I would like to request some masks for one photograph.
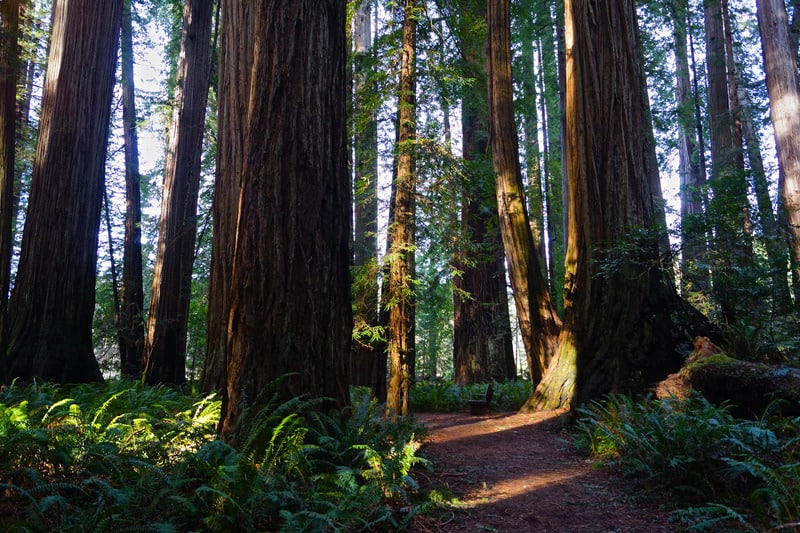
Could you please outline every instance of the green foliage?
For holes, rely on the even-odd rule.
[[[404,529],[420,507],[411,468],[423,462],[415,456],[421,430],[411,421],[386,422],[382,418],[383,408],[364,391],[354,391],[351,412],[346,416],[318,411],[320,400],[298,398],[282,402],[268,392],[245,415],[249,425],[240,432],[242,445],[239,450],[215,437],[221,402],[213,397],[195,398],[166,387],[147,387],[137,382],[113,381],[106,384],[59,388],[45,383],[22,389],[13,385],[0,394],[0,489],[5,495],[0,507],[0,529],[26,531],[104,531],[126,529],[169,531],[394,531]]]
[[[413,409],[424,412],[454,412],[468,409],[468,400],[478,394],[485,392],[486,384],[456,385],[451,381],[432,379],[434,380],[417,381],[410,393],[410,399]],[[531,396],[531,383],[526,380],[515,380],[517,381],[497,382],[492,383],[495,392],[489,409],[497,411],[518,411]]]
[[[676,516],[694,530],[716,530],[723,525],[740,524],[736,527],[774,526],[800,519],[800,430],[800,420],[769,419],[775,405],[771,406],[759,422],[733,418],[727,405],[716,407],[697,394],[683,401],[675,399],[636,401],[627,396],[611,395],[601,401],[595,401],[577,411],[581,416],[576,437],[578,447],[591,453],[604,463],[618,466],[625,474],[640,478],[646,487],[660,492],[668,490],[677,506]]]

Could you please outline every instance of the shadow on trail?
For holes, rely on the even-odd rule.
[[[653,509],[632,505],[630,497],[621,490],[622,482],[609,472],[593,469],[590,461],[576,450],[567,428],[557,413],[539,413],[527,415],[515,413],[495,413],[482,417],[471,417],[465,413],[427,413],[417,415],[417,419],[428,427],[431,435],[419,454],[432,461],[433,472],[424,484],[450,491],[461,502],[445,517],[445,522],[431,529],[455,533],[469,531],[570,531],[667,532],[676,529],[668,524],[666,514]]]

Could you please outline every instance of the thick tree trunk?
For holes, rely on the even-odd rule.
[[[156,260],[149,310],[145,346],[145,381],[150,384],[166,383],[179,384],[185,381],[185,364],[188,318],[197,223],[196,214],[200,180],[203,137],[210,76],[211,54],[211,32],[213,17],[213,0],[185,0],[174,110],[170,130]]]
[[[60,382],[78,382],[103,379],[93,352],[92,338],[97,252],[107,138],[123,0],[87,0],[83,2],[55,2],[53,12],[50,52],[41,108],[38,142],[19,266],[11,299],[6,358],[8,378],[30,379],[36,376]]]
[[[213,236],[207,324],[207,344],[201,388],[204,392],[219,391],[226,395],[227,364],[226,355],[231,280],[234,254],[236,223],[240,190],[240,178],[244,164],[245,132],[250,95],[255,36],[254,8],[249,2],[222,0],[219,73],[218,108],[217,163],[213,204]]]
[[[16,91],[19,72],[19,56],[18,52],[19,34],[19,15],[21,8],[19,0],[10,0],[0,3],[0,340],[6,321],[11,272],[11,259],[13,250],[15,178],[15,156],[17,111],[16,102]],[[0,383],[4,380],[3,370],[0,366]]]
[[[757,0],[758,25],[761,36],[767,85],[770,101],[770,108],[778,155],[779,168],[783,176],[781,195],[788,225],[789,248],[795,291],[795,306],[800,309],[800,215],[800,138],[797,133],[800,129],[800,82],[791,42],[785,5],[782,0]]]
[[[144,303],[143,284],[143,266],[141,236],[141,190],[139,166],[139,156],[133,63],[133,36],[131,0],[124,0],[120,45],[121,49],[121,73],[125,162],[126,203],[121,302],[117,323],[120,354],[120,366],[122,375],[134,378],[140,376],[143,369],[144,326],[143,307]]]
[[[371,0],[362,0],[356,12],[353,37],[354,47],[353,65],[354,69],[354,86],[353,113],[355,170],[354,235],[353,255],[357,278],[354,287],[354,331],[373,331],[378,325],[378,198],[378,147],[376,111],[365,96],[375,87],[369,82],[372,68]],[[377,388],[378,384],[373,381],[377,357],[376,344],[368,334],[353,343],[353,384]]]
[[[387,415],[392,418],[407,415],[409,410],[409,393],[414,380],[415,356],[415,300],[414,293],[415,263],[416,152],[416,0],[405,0],[398,111],[398,143],[396,149],[396,158],[397,173],[393,217],[390,222],[391,244],[389,251],[389,352],[389,376],[386,407]]]
[[[704,188],[706,183],[705,164],[705,155],[700,151],[695,124],[694,102],[696,97],[692,89],[688,56],[687,27],[687,0],[673,0],[671,4],[675,53],[676,75],[676,97],[679,119],[679,166],[681,209],[681,286],[684,293],[692,292],[707,293],[710,289],[710,281],[707,268],[702,267],[707,258],[706,234],[703,228],[702,219],[704,212]]]
[[[290,372],[294,375],[283,382],[280,392],[287,398],[305,395],[334,398],[340,405],[347,402],[352,314],[350,293],[351,181],[347,173],[345,67],[346,62],[345,3],[338,0],[261,0],[250,4],[255,21],[252,79],[260,81],[253,85],[248,108],[232,278],[228,329],[227,392],[221,417],[222,435],[233,441],[244,410],[258,403],[258,395],[271,382]],[[236,23],[223,18],[223,24]]]
[[[676,370],[690,347],[689,342],[682,351],[682,329],[673,320],[684,311],[667,271],[659,263],[659,234],[650,233],[657,221],[651,188],[649,128],[634,0],[598,4],[585,0],[566,1],[567,87],[567,146],[570,212],[564,322],[557,353],[533,398],[536,407],[551,408],[580,404],[607,392],[636,392]]]
[[[510,42],[510,5],[508,0],[487,0],[487,13],[489,44],[487,61],[490,132],[501,233],[507,258],[519,324],[526,351],[531,379],[534,384],[538,383],[554,351],[561,322],[551,304],[548,290],[538,263],[531,232],[521,176],[516,128],[514,122],[511,71]]]

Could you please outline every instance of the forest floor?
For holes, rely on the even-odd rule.
[[[640,501],[632,491],[630,484],[613,470],[597,468],[591,459],[577,450],[563,418],[556,412],[530,414],[508,413],[491,413],[486,416],[473,416],[464,413],[424,413],[415,415],[429,430],[428,438],[418,454],[432,461],[432,471],[421,471],[419,478],[424,488],[437,488],[447,496],[456,498],[458,505],[448,511],[420,517],[415,522],[415,530],[423,533],[432,532],[462,533],[469,532],[528,532],[655,533],[679,531],[681,526],[669,522],[668,512],[661,510],[657,503]]]

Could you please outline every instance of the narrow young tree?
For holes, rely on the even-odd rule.
[[[237,0],[250,4],[254,25],[252,84],[245,124],[245,139],[232,272],[228,330],[226,395],[221,416],[221,434],[235,442],[243,411],[255,404],[269,383],[288,373],[295,373],[283,382],[280,392],[291,397],[306,395],[330,397],[343,404],[347,402],[352,316],[349,275],[351,198],[346,154],[345,69],[346,57],[345,2],[338,0]],[[247,47],[229,58],[239,65],[239,53],[249,54]],[[223,19],[222,24],[235,24],[237,19]],[[233,183],[235,178],[224,178],[223,183]]]
[[[679,299],[667,270],[659,262],[660,231],[653,231],[657,221],[651,185],[649,130],[646,95],[634,0],[598,3],[587,0],[566,0],[567,88],[567,153],[569,184],[569,228],[564,323],[556,355],[535,394],[536,405],[548,408],[580,404],[609,392],[637,392],[678,368],[682,360],[681,343],[686,341],[685,327],[695,318]]]
[[[353,258],[356,275],[354,286],[354,326],[359,338],[353,344],[353,383],[378,389],[377,379],[385,380],[385,376],[378,378],[376,370],[376,363],[379,357],[373,335],[378,322],[378,150],[376,110],[367,94],[374,89],[372,66],[374,55],[372,48],[372,0],[359,0],[353,23],[353,70],[354,88],[353,92],[354,168],[354,225]]]
[[[704,293],[711,289],[708,269],[700,266],[707,261],[706,236],[702,222],[704,211],[704,190],[706,183],[705,156],[702,149],[702,139],[698,139],[694,113],[695,95],[692,88],[688,55],[687,27],[688,23],[687,0],[673,0],[670,4],[675,49],[676,91],[679,125],[679,165],[681,212],[681,285],[684,291],[691,291]]]
[[[124,0],[120,44],[120,49],[123,120],[123,136],[125,156],[126,209],[125,214],[125,231],[123,247],[123,265],[120,308],[117,322],[121,372],[124,376],[137,377],[141,375],[144,340],[144,319],[143,266],[141,236],[141,190],[139,166],[139,154],[135,97],[132,9],[132,0]]]
[[[724,321],[730,324],[735,323],[743,307],[741,298],[737,298],[736,292],[739,284],[735,275],[736,267],[743,266],[748,248],[745,232],[747,208],[746,185],[744,174],[734,140],[734,121],[729,99],[722,0],[703,0],[706,41],[706,63],[708,75],[708,107],[711,147],[711,186],[714,193],[709,209],[715,231],[714,256],[712,271],[713,287]]]
[[[17,110],[16,103],[16,92],[19,69],[19,52],[18,54],[20,0],[9,0],[0,3],[0,332],[2,332],[6,319],[11,272],[11,260],[13,248],[15,159]],[[0,367],[0,380],[4,373]]]
[[[82,2],[54,2],[49,57],[40,115],[39,134],[19,266],[11,299],[5,359],[8,378],[28,379],[38,377],[59,382],[79,382],[103,379],[93,352],[92,338],[97,252],[107,140],[123,0],[86,0]]]
[[[771,115],[778,154],[779,167],[783,177],[781,192],[788,227],[789,245],[796,307],[800,301],[800,240],[800,139],[797,134],[800,129],[800,84],[795,57],[789,33],[788,19],[784,2],[780,0],[757,0],[757,16],[763,51],[767,85],[769,95]]]
[[[176,88],[167,155],[159,233],[145,344],[145,380],[151,384],[184,382],[188,316],[197,223],[196,216],[200,179],[203,135],[210,77],[211,35],[214,2],[210,0],[185,0]]]
[[[415,349],[415,323],[414,304],[415,250],[416,166],[415,148],[416,136],[416,0],[403,0],[403,29],[398,106],[398,140],[396,150],[396,172],[393,217],[390,222],[391,246],[388,251],[389,269],[388,301],[389,337],[388,357],[389,363],[386,410],[389,417],[406,416],[409,409],[409,396],[414,377]]]
[[[510,0],[487,0],[488,37],[488,58],[487,62],[490,135],[501,233],[508,263],[518,319],[528,361],[532,382],[538,383],[556,347],[560,321],[551,303],[547,286],[538,263],[530,227],[521,175],[517,134],[514,118],[511,71],[510,26]]]

